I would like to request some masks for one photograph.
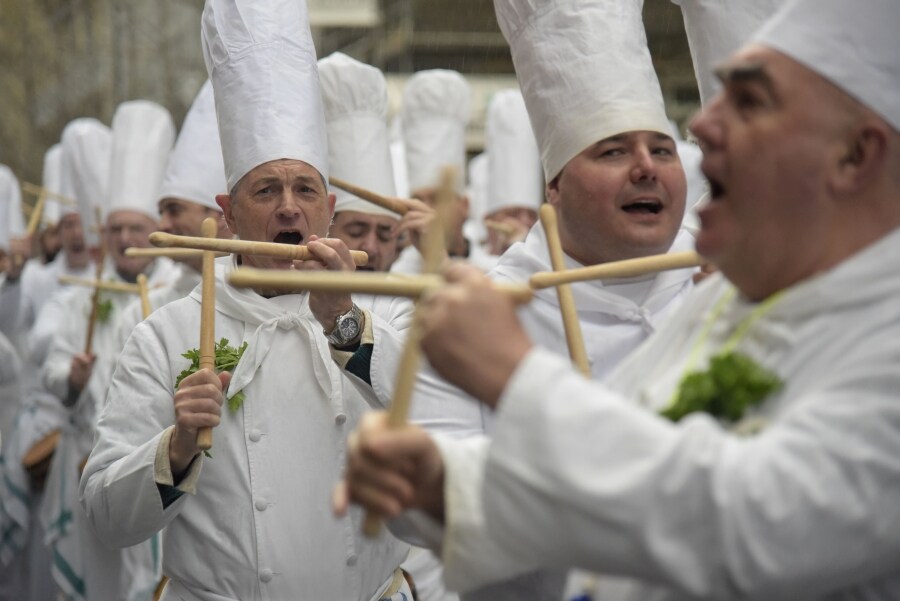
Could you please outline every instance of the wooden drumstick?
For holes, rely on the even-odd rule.
[[[39,186],[35,184],[23,181],[21,186],[24,191],[38,197],[41,195],[45,195],[48,199],[52,199],[62,204],[73,206],[77,206],[77,202],[73,199],[62,194],[49,190],[43,186]]]
[[[143,319],[146,319],[152,313],[152,307],[150,303],[147,277],[144,273],[137,275],[137,284],[140,298],[142,314]]]
[[[484,224],[486,228],[496,231],[508,237],[517,234],[517,229],[513,225],[495,220],[485,219]]]
[[[235,287],[283,291],[284,292],[318,291],[342,293],[381,295],[417,299],[430,290],[438,288],[445,284],[444,279],[437,275],[406,275],[402,277],[386,273],[266,270],[249,268],[238,268],[229,275],[229,283]],[[533,292],[529,286],[511,283],[497,283],[493,286],[500,292],[509,296],[518,304],[528,303],[533,297]]]
[[[333,186],[341,189],[360,198],[378,206],[401,215],[405,215],[411,208],[404,199],[387,197],[335,177],[329,177],[329,183]]]
[[[129,257],[151,257],[155,258],[164,257],[176,260],[190,259],[202,257],[204,251],[199,249],[181,248],[147,248],[131,247],[125,250],[125,255]],[[215,252],[215,257],[227,256],[228,253],[222,252]]]
[[[417,304],[401,357],[397,373],[392,401],[388,416],[388,426],[395,429],[402,426],[407,422],[412,394],[421,356],[419,344],[422,336],[421,313],[420,305]],[[455,197],[454,183],[455,171],[451,166],[442,171],[440,188],[435,200],[436,217],[424,234],[423,247],[423,274],[431,274],[437,272],[445,255],[445,225],[448,221],[446,214]],[[364,518],[363,530],[364,536],[373,537],[378,535],[381,529],[381,518],[368,512]]]
[[[124,282],[110,281],[106,281],[94,279],[87,279],[63,275],[58,277],[58,281],[63,284],[70,285],[88,287],[103,290],[128,293],[133,294],[140,294],[140,289],[138,285]]]
[[[298,245],[253,241],[183,236],[178,236],[161,232],[155,232],[150,235],[150,241],[154,246],[198,249],[206,251],[211,251],[249,255],[265,256],[290,260],[316,260],[315,256],[303,245]],[[356,265],[363,266],[367,264],[368,256],[364,251],[350,251]]]
[[[90,355],[92,351],[92,345],[95,326],[98,315],[101,287],[95,285],[91,303],[91,310],[87,325],[86,340],[84,353]],[[106,251],[105,245],[101,241],[100,252],[95,271],[95,280],[100,281],[102,277]]]
[[[199,356],[199,369],[209,369],[215,373],[215,333],[214,329],[215,309],[215,251],[209,250],[203,253],[202,264],[202,289]],[[202,451],[208,451],[212,445],[212,429],[208,427],[198,429],[197,444]],[[202,235],[207,238],[216,238],[218,229],[217,223],[214,218],[209,217],[202,222],[201,229]]]
[[[575,366],[583,375],[590,377],[591,373],[579,320],[572,290],[569,284],[562,284],[557,287],[557,294],[560,305],[563,324],[570,356]],[[549,204],[542,204],[540,211],[540,217],[546,236],[551,265],[555,271],[565,270],[564,254],[559,234],[555,208]]]
[[[706,262],[700,255],[693,251],[686,251],[618,261],[562,271],[546,272],[539,272],[532,275],[528,282],[533,289],[540,289],[556,286],[563,284],[600,279],[636,277],[663,271],[699,267]]]

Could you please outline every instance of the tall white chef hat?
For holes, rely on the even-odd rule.
[[[671,0],[681,8],[700,93],[701,103],[705,104],[720,90],[721,85],[714,73],[715,66],[725,59],[747,41],[750,37],[786,0]]]
[[[110,129],[95,119],[81,118],[72,121],[66,126],[61,137],[61,143],[63,147],[62,164],[62,193],[67,196],[76,200],[78,204],[77,211],[80,215],[85,238],[88,245],[95,246],[99,243],[95,207],[100,207],[105,216],[111,162],[112,134]],[[63,211],[72,210],[64,206]]]
[[[569,160],[597,141],[629,131],[653,131],[671,135],[662,96],[647,45],[642,16],[643,0],[623,0],[599,2],[585,2],[578,0],[494,0],[499,25],[510,46],[518,80],[539,146],[546,181],[554,179]]]
[[[401,109],[403,133],[410,191],[437,186],[440,181],[441,170],[447,166],[455,167],[457,175],[457,191],[462,193],[466,163],[465,131],[471,114],[471,88],[464,78],[456,71],[437,69],[417,72],[408,81],[404,90]]]
[[[62,195],[62,167],[61,163],[62,157],[62,145],[58,143],[50,147],[44,155],[42,177],[42,186],[46,191]],[[41,222],[45,227],[57,224],[62,215],[59,201],[50,195],[45,201]],[[69,211],[74,211],[78,207],[72,206]]]
[[[166,109],[155,103],[143,100],[122,102],[117,108],[112,121],[112,154],[108,195],[109,201],[108,214],[126,210],[140,212],[157,221],[159,217],[157,202],[169,154],[175,139],[175,129],[170,115]]]
[[[386,196],[395,196],[394,174],[389,146],[387,123],[388,96],[385,78],[380,70],[339,53],[334,53],[318,62],[329,144],[329,167],[332,175]],[[352,211],[400,218],[396,214],[339,189],[335,189],[336,199],[335,212]]]
[[[212,86],[208,79],[197,95],[186,116],[174,146],[169,156],[163,181],[159,193],[159,200],[172,197],[189,201],[217,211],[221,210],[215,201],[215,196],[229,192],[226,182]]]
[[[490,214],[506,207],[523,207],[538,210],[544,195],[540,155],[522,95],[518,90],[503,90],[494,95],[489,105],[486,122],[486,149],[489,165],[485,213]]]
[[[214,90],[228,187],[231,191],[242,177],[259,165],[278,159],[293,159],[305,162],[317,170],[328,182],[328,155],[324,115],[320,93],[315,51],[310,31],[306,2],[295,0],[207,0],[202,17],[201,28],[204,57]]]
[[[9,167],[0,163],[0,249],[8,251],[11,238],[23,236],[25,230],[24,218],[21,206],[21,192],[18,180]]]
[[[754,35],[751,41],[770,47],[790,57],[829,81],[885,119],[895,130],[900,131],[900,36],[896,33],[900,21],[900,3],[896,0],[861,0],[854,2],[843,0],[795,0],[784,7]]]

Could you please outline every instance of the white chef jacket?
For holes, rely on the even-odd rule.
[[[151,311],[185,297],[201,283],[201,274],[185,264],[180,264],[177,277],[171,282],[158,288],[151,289],[148,294]],[[120,348],[123,348],[134,327],[144,319],[140,298],[134,298],[120,314],[116,323],[117,333],[120,343]]]
[[[59,282],[58,278],[63,275],[75,277],[92,278],[95,272],[94,263],[89,263],[86,267],[79,269],[70,268],[67,264],[64,252],[60,252],[51,263],[43,265],[34,260],[28,261],[18,281],[14,282],[4,281],[0,287],[0,331],[7,335],[19,351],[21,357],[26,358],[31,350],[27,345],[29,341],[29,333],[35,325],[39,314],[45,303],[65,286]],[[51,337],[56,331],[48,331]]]
[[[521,363],[503,393],[493,438],[441,444],[447,466],[448,531],[444,543],[445,572],[450,583],[467,589],[536,566],[575,566],[634,579],[617,585],[616,597],[654,601],[682,599],[809,599],[885,601],[900,598],[900,461],[900,302],[900,276],[894,259],[900,255],[900,229],[830,270],[791,287],[754,321],[735,348],[778,375],[785,385],[736,426],[765,426],[756,436],[740,437],[707,415],[691,415],[675,425],[655,414],[671,400],[689,362],[684,349],[697,349],[696,369],[705,369],[708,360],[759,305],[743,300],[720,275],[701,285],[659,333],[620,366],[605,385],[585,381],[562,359],[537,348]],[[703,325],[719,307],[721,312],[702,341]]]
[[[382,590],[405,555],[408,547],[387,534],[370,541],[361,535],[362,516],[356,509],[342,520],[331,515],[330,492],[345,463],[345,439],[369,404],[349,384],[331,356],[326,337],[308,308],[308,294],[264,298],[251,291],[232,288],[224,282],[232,267],[230,257],[217,262],[215,339],[227,338],[236,348],[245,340],[249,345],[233,375],[228,395],[243,389],[247,398],[236,414],[223,407],[222,423],[214,430],[212,458],[197,457],[177,490],[188,492],[164,508],[154,473],[168,470],[167,449],[160,446],[174,420],[173,397],[176,377],[190,362],[180,354],[198,346],[200,291],[160,308],[135,328],[120,358],[98,427],[97,443],[86,468],[81,487],[83,505],[98,535],[110,545],[125,546],[144,540],[165,527],[163,570],[172,580],[165,597],[193,601],[318,599],[367,600]],[[376,342],[390,326],[373,316]]]
[[[93,447],[96,420],[110,382],[113,368],[121,349],[116,327],[117,317],[134,298],[133,294],[101,290],[101,300],[111,300],[112,310],[107,320],[95,324],[92,348],[96,359],[90,379],[74,405],[68,412],[68,420],[62,424],[60,438],[54,453],[45,489],[40,518],[46,533],[46,541],[53,551],[53,576],[58,585],[67,594],[77,599],[130,598],[149,589],[151,593],[160,579],[158,543],[151,541],[139,548],[122,551],[109,549],[100,544],[89,528],[77,500],[79,465]],[[64,312],[41,372],[41,382],[46,390],[61,402],[66,399],[72,356],[84,350],[93,289],[72,287],[47,304],[40,319],[57,307]],[[150,286],[172,281],[178,274],[178,267],[168,259],[155,259],[148,276]],[[122,582],[122,562],[125,555],[130,565],[145,565],[145,569]],[[101,279],[124,282],[109,262]]]

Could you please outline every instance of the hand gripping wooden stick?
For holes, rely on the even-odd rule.
[[[309,260],[315,258],[306,246],[265,242],[182,236],[178,236],[161,232],[155,232],[150,235],[150,242],[155,246],[162,247],[191,248],[200,250],[263,256],[293,260]],[[350,251],[356,265],[363,266],[367,264],[368,256],[364,251]]]
[[[386,197],[377,193],[355,185],[334,177],[329,177],[329,183],[333,186],[341,189],[360,198],[378,206],[399,214],[404,215],[410,210],[410,206],[406,203],[404,199],[396,198]]]
[[[142,318],[145,319],[152,313],[152,307],[150,303],[147,277],[142,273],[137,276],[137,284],[140,298],[142,314]]]
[[[670,270],[698,267],[706,262],[695,251],[686,251],[618,261],[562,271],[546,272],[539,272],[532,275],[529,281],[532,288],[539,289],[557,286],[561,284],[609,278],[622,278],[633,277]]]
[[[563,324],[570,356],[575,366],[583,375],[590,377],[591,373],[573,294],[569,284],[562,284],[557,287],[557,294],[560,305]],[[559,233],[555,208],[549,204],[542,204],[540,211],[540,218],[546,235],[551,265],[556,272],[565,270],[565,261]]]
[[[199,369],[209,369],[215,373],[215,334],[214,330],[215,308],[215,251],[209,250],[203,253],[202,264],[202,289],[199,356]],[[198,429],[197,440],[197,446],[204,451],[209,450],[212,445],[212,429],[208,427]],[[206,238],[215,238],[217,234],[217,224],[215,219],[210,217],[204,220],[201,226],[201,233]]]
[[[419,345],[422,334],[420,307],[417,303],[411,326],[408,331],[397,373],[392,402],[388,417],[388,427],[395,428],[403,426],[407,420],[413,390],[420,360],[420,350]],[[424,234],[423,257],[423,274],[433,274],[439,269],[445,253],[445,235],[446,213],[455,196],[454,185],[455,171],[451,166],[442,171],[441,185],[435,200],[436,217]],[[374,537],[378,535],[381,529],[381,520],[375,515],[366,513],[362,530],[365,536]]]

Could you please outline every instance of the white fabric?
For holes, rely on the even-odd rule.
[[[201,20],[201,28],[204,59],[214,90],[228,186],[230,191],[247,172],[264,163],[279,159],[296,159],[311,165],[328,181],[328,154],[324,117],[316,65],[316,56],[310,32],[306,2],[295,0],[207,0]]]
[[[648,50],[641,12],[644,0],[587,3],[577,0],[494,0],[499,25],[510,46],[517,76],[539,146],[546,182],[554,179],[569,160],[599,140],[628,131],[655,131],[670,135],[661,92]],[[572,117],[560,120],[560,114]]]
[[[713,308],[726,298],[722,313],[699,348],[698,370],[757,306],[734,296],[734,288],[718,275],[702,284],[660,332],[619,367],[605,386],[583,380],[564,360],[538,349],[522,362],[504,391],[492,443],[480,459],[448,452],[447,489],[468,486],[463,470],[483,469],[483,529],[457,530],[451,515],[449,536],[484,536],[501,552],[482,556],[473,537],[466,546],[445,547],[448,580],[467,588],[533,565],[577,566],[643,580],[645,584],[617,582],[616,598],[649,601],[684,599],[808,599],[888,601],[900,596],[900,576],[895,559],[900,551],[900,509],[894,500],[900,492],[900,405],[896,402],[900,383],[900,318],[896,301],[900,291],[900,277],[889,258],[900,254],[900,229],[896,231],[829,271],[788,288],[779,301],[753,323],[736,348],[781,377],[785,385],[746,419],[766,426],[760,434],[744,438],[729,432],[707,415],[692,416],[675,425],[653,414],[670,401],[704,324]]]
[[[467,197],[469,201],[469,217],[465,223],[463,231],[467,238],[478,241],[485,240],[487,233],[483,220],[487,206],[488,180],[489,176],[487,152],[483,152],[471,159],[468,164],[468,174]]]
[[[9,167],[0,164],[0,248],[8,252],[10,240],[21,236],[25,233],[25,225],[21,205],[21,192],[18,180]]]
[[[58,143],[50,147],[47,151],[44,156],[42,175],[42,186],[48,191],[60,194],[63,186],[62,181],[62,145]],[[42,224],[46,225],[56,225],[60,217],[60,202],[56,199],[52,197],[48,197],[45,202],[42,214]]]
[[[127,545],[142,540],[165,527],[164,570],[180,598],[196,601],[310,599],[369,600],[406,555],[406,547],[387,535],[371,541],[361,536],[362,515],[355,510],[343,520],[332,517],[328,495],[344,464],[344,439],[370,405],[348,383],[330,356],[322,330],[309,311],[307,295],[288,295],[265,299],[248,290],[238,290],[224,284],[232,261],[225,257],[217,263],[215,337],[228,339],[233,346],[250,343],[234,374],[229,394],[242,387],[247,397],[237,414],[224,409],[221,423],[214,431],[213,458],[199,458],[201,471],[194,496],[186,494],[163,510],[154,476],[154,460],[163,431],[174,423],[173,395],[175,378],[190,362],[180,355],[198,344],[199,292],[160,308],[136,327],[122,353],[98,427],[97,443],[82,480],[82,501],[95,529],[108,544]],[[376,328],[376,345],[384,328]]]
[[[487,180],[486,205],[483,212],[489,215],[501,209],[512,207],[525,207],[537,211],[544,198],[544,189],[540,155],[522,95],[518,90],[503,90],[493,96],[488,108],[485,129],[485,151],[488,157],[489,173]]]
[[[706,105],[721,90],[721,84],[714,74],[714,69],[747,41],[754,32],[788,0],[671,0],[680,6],[683,14],[684,23],[699,89],[702,104]]]
[[[384,76],[379,69],[355,60],[341,53],[335,53],[320,60],[318,66],[322,90],[329,146],[329,168],[332,176],[386,196],[395,196],[394,174],[389,144],[386,118],[388,105],[387,89]],[[348,211],[399,218],[398,214],[363,200],[343,190],[335,188],[336,201],[335,212]]]
[[[900,3],[895,0],[868,0],[853,3],[840,0],[794,0],[785,6],[754,35],[751,40],[782,52],[833,83],[884,118],[895,130],[900,131],[900,57],[900,41],[896,34],[896,26],[900,21]]]
[[[108,212],[108,197],[112,144],[112,134],[110,129],[95,119],[80,118],[68,123],[62,133],[61,142],[63,146],[62,169],[63,194],[76,200],[78,204],[77,208],[61,206],[61,215],[76,211],[80,214],[82,228],[86,242],[89,246],[97,246],[99,242],[95,207],[99,207],[104,215]]]
[[[121,551],[105,547],[91,530],[78,503],[78,465],[92,450],[96,421],[103,404],[121,347],[116,326],[117,317],[134,297],[127,293],[106,291],[101,293],[101,300],[111,302],[112,310],[108,319],[95,325],[92,348],[96,358],[90,379],[74,405],[68,412],[50,468],[40,518],[46,533],[46,542],[54,550],[53,576],[61,590],[77,599],[112,598],[130,599],[135,594],[155,587],[159,580],[158,542],[148,541],[137,549]],[[41,372],[42,386],[61,402],[67,399],[69,374],[73,355],[84,352],[87,326],[93,290],[73,287],[58,299],[67,316],[59,325]],[[153,286],[172,281],[178,274],[177,266],[168,259],[156,259],[148,276],[148,285]],[[137,554],[146,570],[132,570],[126,582],[120,582],[124,556],[133,559]],[[106,267],[102,279],[123,281],[109,263]]]
[[[706,198],[709,188],[709,184],[700,167],[703,159],[703,153],[697,144],[680,140],[676,141],[677,151],[684,170],[687,184],[687,190],[685,208],[683,220],[683,227],[693,233],[699,232],[700,225],[697,213],[702,201]]]
[[[0,285],[0,331],[8,336],[23,358],[31,357],[35,365],[41,365],[50,340],[56,333],[56,323],[47,323],[46,328],[42,328],[41,338],[39,342],[34,339],[33,328],[39,328],[38,317],[46,303],[64,286],[58,282],[61,275],[85,278],[93,278],[95,271],[92,262],[80,270],[67,266],[65,252],[60,252],[50,264],[41,265],[33,259],[26,263],[18,283],[5,282]]]
[[[169,155],[164,177],[159,192],[159,200],[170,197],[186,200],[217,211],[221,210],[215,200],[215,195],[228,193],[229,189],[225,179],[225,171],[214,101],[212,84],[208,79],[195,98],[185,118],[174,146]]]
[[[175,140],[175,127],[167,110],[155,103],[143,100],[123,102],[117,107],[112,123],[112,154],[108,195],[108,214],[121,210],[136,211],[145,214],[156,222],[159,216],[157,203],[168,157]]]
[[[409,78],[404,89],[401,108],[401,120],[409,186],[410,191],[439,186],[442,168],[449,166],[456,168],[456,190],[462,194],[465,175],[466,157],[465,130],[471,115],[472,90],[464,77],[455,71],[438,69],[417,72]]]
[[[201,283],[201,274],[182,262],[177,277],[173,280],[158,288],[150,290],[148,296],[152,312],[166,305],[189,295]],[[144,319],[141,300],[135,297],[124,309],[118,317],[116,325],[120,347],[123,348],[134,327]]]
[[[390,272],[402,274],[418,274],[422,272],[423,264],[423,259],[421,254],[414,246],[410,245],[402,251],[390,268]],[[467,237],[469,245],[469,255],[466,257],[452,257],[455,259],[461,259],[466,261],[485,271],[489,270],[494,267],[497,261],[497,257],[488,253],[477,241]]]

